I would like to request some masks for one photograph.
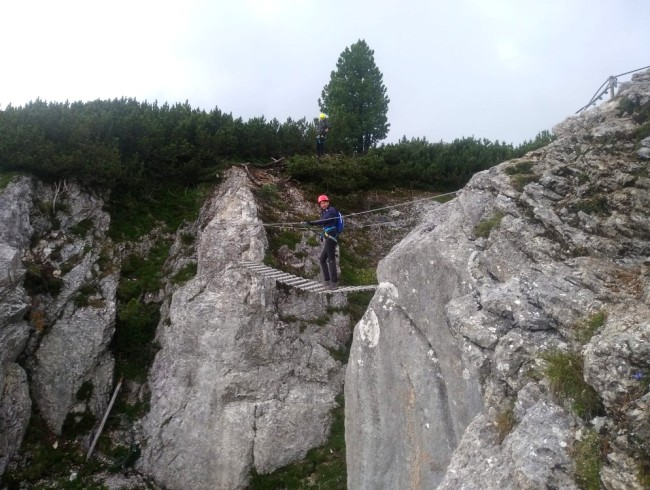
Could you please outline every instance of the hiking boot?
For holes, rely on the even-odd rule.
[[[336,290],[338,287],[338,282],[336,282],[330,281],[326,287],[326,289],[331,290]]]

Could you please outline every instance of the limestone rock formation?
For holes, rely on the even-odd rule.
[[[322,444],[329,435],[330,413],[342,388],[343,368],[327,350],[341,348],[349,338],[349,320],[344,313],[334,313],[327,325],[320,327],[313,321],[325,316],[328,307],[342,306],[317,297],[278,289],[275,284],[238,265],[239,260],[263,261],[266,238],[247,176],[241,169],[233,168],[201,213],[198,243],[198,274],[173,294],[168,315],[159,325],[157,339],[161,346],[150,373],[151,409],[143,423],[145,441],[140,469],[156,478],[156,482],[169,489],[245,489],[252,471],[266,473],[303,457],[309,449]]]
[[[377,274],[382,284],[355,330],[345,384],[348,487],[356,489],[401,488],[574,488],[585,479],[577,451],[589,433],[609,444],[597,477],[605,488],[641,488],[641,478],[649,479],[648,381],[650,377],[650,284],[648,256],[650,252],[650,177],[647,154],[647,128],[650,111],[650,73],[642,73],[623,85],[616,99],[572,117],[553,129],[558,139],[545,148],[476,175],[455,200],[440,207],[382,260]],[[569,366],[595,395],[593,411],[576,409],[577,401],[557,387],[561,382],[547,371],[553,357],[573,360]]]
[[[117,269],[103,270],[98,264],[101,254],[106,261],[110,244],[106,237],[109,219],[99,198],[83,191],[76,184],[47,185],[26,177],[15,177],[0,194],[0,475],[19,448],[30,418],[32,403],[25,366],[31,378],[34,403],[52,430],[59,433],[67,417],[80,417],[87,413],[96,417],[104,411],[112,383],[113,361],[108,349],[114,328]],[[85,382],[92,386],[86,400],[78,400],[77,392]],[[16,361],[21,354],[24,358],[19,366]]]
[[[86,413],[99,418],[106,407],[113,380],[114,361],[108,349],[115,328],[116,296],[119,269],[102,270],[98,264],[101,255],[110,254],[110,243],[106,236],[110,219],[99,198],[80,189],[78,185],[69,183],[57,200],[66,208],[56,213],[55,227],[38,212],[38,208],[31,213],[40,240],[26,255],[26,260],[39,268],[42,277],[59,281],[57,289],[37,293],[34,297],[33,312],[41,312],[45,328],[44,335],[38,338],[38,347],[30,363],[33,374],[33,392],[35,401],[44,419],[55,432],[60,433],[67,416],[78,419]],[[37,192],[41,203],[55,202],[55,189],[40,183]],[[77,394],[84,383],[92,387],[88,400],[80,400]]]
[[[25,432],[31,411],[31,403],[26,373],[15,361],[24,348],[29,337],[29,328],[23,317],[29,307],[29,299],[22,285],[25,269],[20,260],[22,250],[29,242],[32,230],[29,220],[29,206],[33,191],[30,179],[20,178],[13,181],[4,189],[0,191],[0,475],[3,473],[8,463],[19,447]]]

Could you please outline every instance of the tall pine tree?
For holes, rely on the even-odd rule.
[[[341,52],[336,65],[336,70],[332,71],[329,83],[324,87],[321,97],[318,101],[321,111],[329,115],[332,126],[329,144],[333,149],[348,152],[364,153],[387,136],[389,127],[387,116],[389,99],[386,95],[386,88],[383,83],[383,76],[375,64],[374,53],[363,39]]]

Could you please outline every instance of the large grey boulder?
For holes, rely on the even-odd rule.
[[[0,368],[0,392],[2,396],[0,407],[0,476],[4,473],[6,466],[18,449],[25,433],[31,411],[31,403],[25,370],[16,364],[12,363]]]
[[[498,431],[488,416],[484,414],[479,414],[468,427],[456,451],[456,455],[447,470],[444,480],[437,488],[441,489],[494,490],[551,488],[574,489],[579,488],[573,480],[570,473],[557,469],[570,468],[573,464],[567,448],[572,441],[567,435],[572,433],[574,426],[573,418],[554,403],[529,392],[522,392],[522,397],[518,400],[517,407],[521,412],[521,420],[514,429],[501,440]]]
[[[466,267],[458,267],[470,260],[474,248],[459,236],[463,232],[440,222],[427,223],[401,242],[381,264],[378,273],[380,287],[364,317],[356,328],[346,375],[346,441],[349,487],[360,489],[391,488],[430,488],[440,482],[452,453],[467,426],[483,407],[478,374],[480,366],[462,354],[462,347],[454,338],[448,327],[445,307],[451,299],[471,292],[472,280]],[[435,240],[428,239],[433,229],[440,230]]]
[[[621,91],[618,99],[570,118],[553,129],[558,139],[545,148],[475,175],[456,199],[437,208],[380,263],[378,275],[381,285],[355,332],[345,383],[348,486],[355,489],[402,488],[575,488],[575,453],[571,451],[585,429],[600,432],[610,445],[599,476],[606,488],[636,488],[644,452],[650,443],[647,376],[650,371],[648,310],[650,281],[647,271],[650,248],[650,191],[648,167],[636,149],[637,114],[622,113],[619,103],[644,113],[650,104],[650,73],[643,73]],[[571,352],[584,362],[584,377],[604,403],[606,414],[594,421],[582,419],[571,412],[572,401],[554,396],[543,375],[548,352]],[[579,332],[598,312],[606,312],[606,321],[591,338]],[[512,424],[499,437],[495,428],[508,412]]]
[[[168,316],[158,327],[157,339],[161,346],[150,372],[151,409],[143,422],[145,441],[141,462],[141,470],[153,476],[158,484],[170,489],[234,489],[246,487],[252,470],[265,473],[304,457],[308,449],[322,444],[327,438],[331,422],[329,413],[336,405],[335,397],[342,389],[343,367],[331,357],[327,348],[339,348],[345,344],[348,319],[344,314],[334,314],[327,326],[303,328],[295,319],[313,320],[326,314],[328,303],[316,297],[283,292],[276,288],[274,282],[259,277],[237,264],[239,260],[263,261],[266,239],[246,174],[240,169],[233,169],[201,213],[197,276],[173,293]]]

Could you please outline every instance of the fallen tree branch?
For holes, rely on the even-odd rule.
[[[54,214],[56,210],[56,202],[59,195],[66,191],[67,191],[67,183],[65,179],[61,180],[59,180],[57,184],[55,186],[55,190],[52,205],[52,213]]]
[[[248,167],[249,164],[243,163],[245,164],[241,164],[241,165],[245,170],[252,182],[257,186],[261,186],[261,185],[253,176]]]

